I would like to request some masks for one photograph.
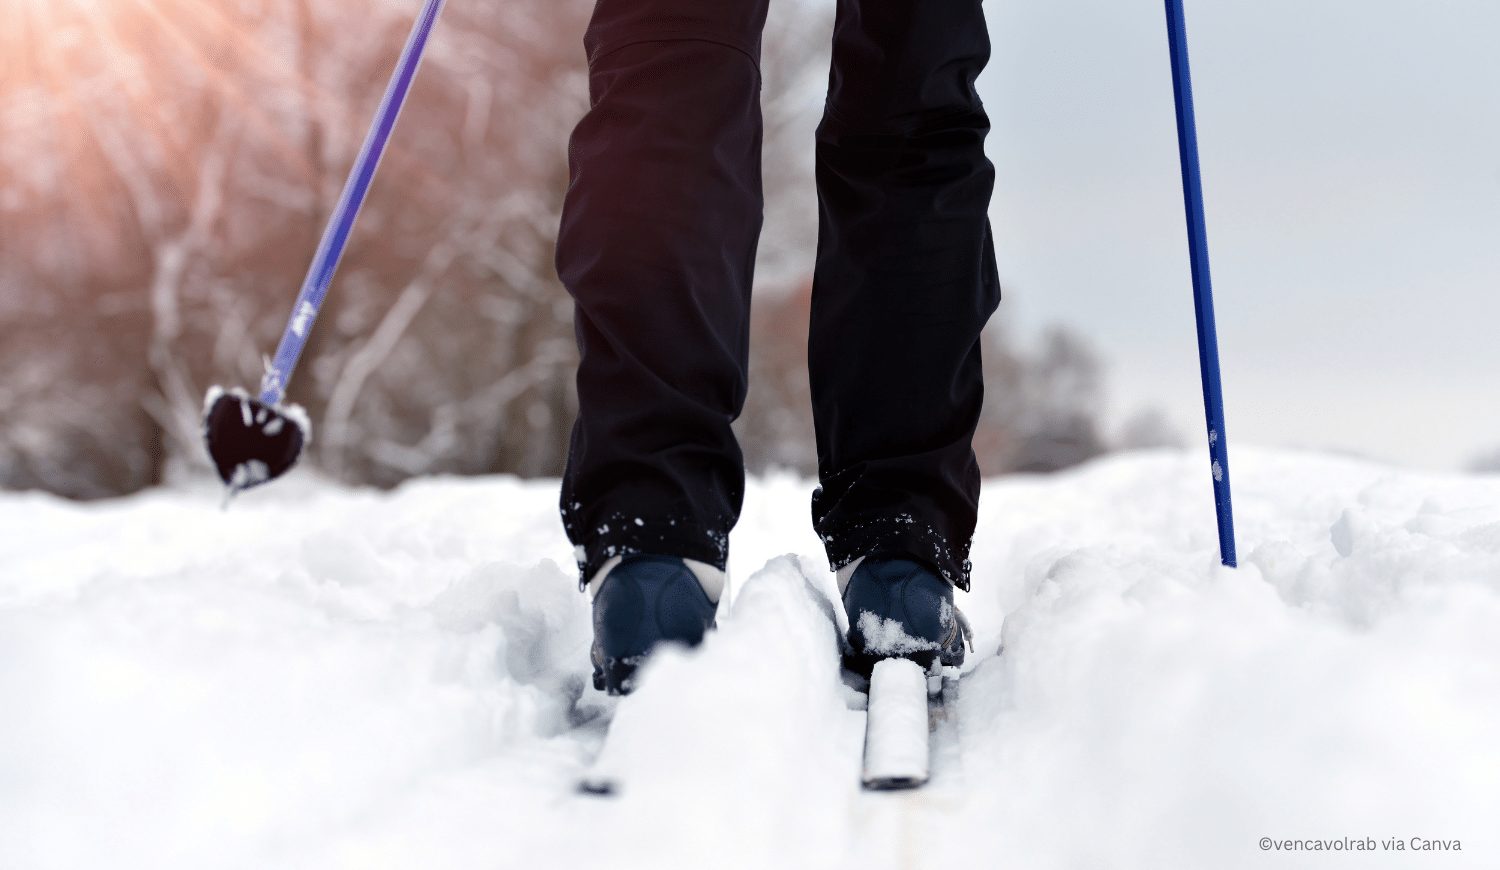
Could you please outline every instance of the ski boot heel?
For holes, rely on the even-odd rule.
[[[628,694],[633,687],[635,671],[659,642],[678,642],[690,646],[698,646],[707,630],[714,627],[715,604],[708,597],[697,577],[680,558],[644,555],[626,556],[601,582],[593,600],[594,643],[592,653],[594,687],[614,695]]]
[[[904,658],[915,662],[929,677],[940,674],[942,667],[962,665],[968,638],[967,621],[953,604],[953,587],[925,563],[903,555],[875,555],[862,560],[843,592],[843,601],[849,620],[848,648],[843,661],[847,669],[868,678],[876,662],[888,658]]]

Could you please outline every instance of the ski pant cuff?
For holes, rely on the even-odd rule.
[[[721,572],[727,569],[728,533],[710,531],[690,519],[656,519],[629,516],[616,512],[574,541],[581,590],[611,558],[640,554],[658,556],[673,556],[703,563]]]
[[[824,535],[824,541],[831,568],[837,572],[861,558],[879,555],[899,555],[925,563],[956,588],[969,592],[972,566],[969,557],[971,541],[953,542],[933,528],[910,516],[890,518],[873,518],[862,521],[859,526],[837,535]]]

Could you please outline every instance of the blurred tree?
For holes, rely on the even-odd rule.
[[[1036,352],[1023,360],[1018,383],[1009,402],[1019,403],[1019,413],[1003,422],[995,413],[982,414],[982,425],[1007,426],[1017,435],[1010,452],[986,459],[991,471],[1050,472],[1075,465],[1105,452],[1097,421],[1103,399],[1098,360],[1079,335],[1059,326],[1045,333]],[[1005,351],[996,339],[991,341],[992,353]],[[992,380],[987,385],[987,395],[994,395],[996,385]],[[998,330],[989,333],[993,338],[1004,334]]]
[[[744,412],[733,426],[744,455],[747,470],[759,474],[774,469],[792,470],[805,477],[816,476],[817,460],[807,364],[807,349],[811,288],[809,283],[793,294],[762,295],[751,308],[749,387]]]
[[[1180,448],[1184,446],[1185,441],[1182,435],[1172,424],[1165,413],[1159,408],[1149,407],[1140,410],[1125,420],[1115,441],[1115,447],[1125,450],[1167,448]]]
[[[1475,474],[1491,474],[1500,473],[1500,449],[1495,449],[1477,455],[1471,458],[1465,466],[1467,472]]]
[[[204,464],[198,428],[202,392],[213,381],[254,387],[384,86],[416,7],[413,3],[286,0],[213,4],[167,0],[101,6],[84,0],[10,0],[12,25],[0,39],[0,362],[10,374],[0,391],[0,483],[86,497],[126,492],[160,480],[170,469]],[[580,37],[587,0],[470,0],[446,10],[290,394],[317,420],[312,460],[339,477],[385,484],[428,471],[557,473],[572,412],[570,306],[551,268],[551,245],[566,177],[566,136],[586,101]]]
[[[755,280],[757,295],[780,297],[800,290],[812,273],[816,249],[818,209],[814,178],[814,133],[822,115],[830,63],[834,5],[824,0],[779,0],[770,6],[762,47],[762,110],[764,126],[762,180],[765,197],[764,224],[757,253]]]
[[[1062,326],[1049,330],[1031,352],[1016,349],[1002,318],[996,318],[982,336],[986,395],[973,445],[983,474],[1053,471],[1074,465],[1106,451],[1097,424],[1103,400],[1098,360],[1080,337]],[[734,427],[745,454],[747,468],[756,473],[785,468],[806,476],[816,475],[817,463],[808,376],[806,372],[810,284],[793,294],[760,298],[752,311],[750,385],[745,412]]]
[[[419,5],[413,0],[146,0],[108,5],[82,0],[4,0],[7,25],[0,37],[0,485],[89,498],[129,492],[206,465],[199,432],[201,396],[210,383],[255,387]],[[574,412],[571,303],[552,270],[553,245],[567,179],[566,138],[587,104],[582,36],[589,0],[463,0],[446,8],[289,393],[315,420],[306,461],[343,480],[390,486],[414,474],[508,472],[530,476],[560,473]],[[767,26],[763,62],[765,229],[758,255],[752,389],[739,430],[751,468],[815,469],[806,378],[806,294],[816,237],[812,136],[826,83],[833,4],[819,0],[778,0]],[[1097,364],[1077,340],[1060,332],[1035,356],[1021,356],[994,330],[985,360],[990,393],[976,444],[985,471],[1053,467],[1096,453]]]

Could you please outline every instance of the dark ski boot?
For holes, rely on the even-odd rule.
[[[696,575],[677,557],[634,555],[625,557],[601,582],[593,600],[594,644],[592,650],[594,687],[616,696],[630,693],[635,671],[658,642],[673,641],[696,647],[715,622],[716,605],[707,596]]]
[[[940,666],[960,666],[965,658],[964,646],[969,634],[966,620],[953,604],[953,587],[925,563],[901,554],[879,554],[864,558],[843,590],[843,601],[850,625],[844,667],[868,679],[876,660],[897,657],[913,660],[931,674]]]

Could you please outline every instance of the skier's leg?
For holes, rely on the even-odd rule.
[[[753,265],[762,216],[758,56],[767,0],[599,0],[585,39],[589,59],[591,106],[569,143],[571,182],[564,206],[557,250],[558,274],[576,302],[575,322],[581,357],[577,382],[580,406],[562,487],[562,516],[593,598],[595,686],[614,693],[629,691],[638,662],[661,640],[696,644],[713,621],[714,606],[722,590],[728,534],[738,517],[744,489],[743,458],[729,426],[744,404],[748,358],[748,312]]]
[[[557,249],[558,275],[574,298],[581,360],[577,381],[580,407],[562,487],[561,509],[585,581],[614,557],[640,553],[685,557],[723,570],[728,536],[741,508],[744,480],[742,455],[729,426],[745,402],[748,346],[748,311],[754,255],[762,218],[758,54],[767,0],[599,0],[585,38],[590,68],[591,109],[576,128],[569,147],[571,184],[565,201]]]
[[[990,52],[980,0],[839,0],[828,101],[816,138],[820,231],[810,326],[809,359],[821,484],[813,499],[813,521],[844,584],[862,557],[892,555],[914,558],[960,589],[969,587],[968,553],[976,516],[980,477],[971,444],[982,401],[979,336],[1000,295],[987,214],[994,174],[982,148],[989,124],[973,85]]]

